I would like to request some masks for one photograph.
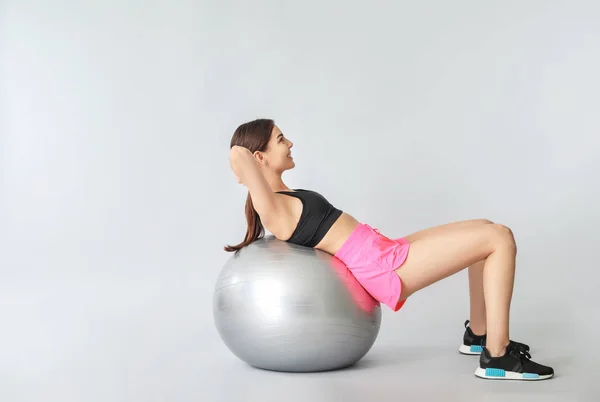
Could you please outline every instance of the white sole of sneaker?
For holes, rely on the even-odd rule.
[[[507,371],[500,369],[484,369],[480,367],[474,372],[476,376],[481,378],[499,380],[514,380],[535,381],[549,379],[554,375],[541,375],[529,373],[520,373]]]
[[[471,346],[468,346],[463,344],[459,347],[458,351],[462,354],[471,355],[480,355],[483,349],[483,348],[484,347],[475,345]]]

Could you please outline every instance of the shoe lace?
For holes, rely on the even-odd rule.
[[[525,359],[531,359],[531,356],[529,352],[529,346],[518,342],[511,341],[507,347],[508,351],[508,353],[520,359],[521,361]]]
[[[518,349],[521,349],[527,352],[529,352],[530,348],[529,345],[511,340],[510,339],[509,343]]]

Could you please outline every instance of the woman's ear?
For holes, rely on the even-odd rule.
[[[258,163],[262,166],[262,165],[266,166],[267,164],[266,158],[265,158],[263,153],[259,151],[255,151],[254,154],[254,156]]]

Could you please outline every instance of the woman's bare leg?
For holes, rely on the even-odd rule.
[[[486,309],[484,296],[483,279],[483,272],[485,259],[472,263],[468,268],[469,288],[470,304],[469,325],[473,333],[477,335],[481,335],[485,334],[487,330],[486,321]],[[446,232],[451,232],[459,228],[472,227],[493,224],[492,221],[485,219],[473,219],[454,222],[425,229],[406,236],[405,239],[410,243],[417,241],[429,236],[442,234]]]
[[[511,230],[503,225],[495,224],[484,224],[482,225],[465,225],[431,234],[411,242],[411,248],[407,259],[403,265],[396,270],[402,282],[402,291],[401,300],[434,283],[480,261],[485,260],[483,270],[483,285],[487,326],[487,334],[486,347],[493,356],[501,356],[509,342],[509,313],[514,281],[516,247]]]
[[[463,228],[492,224],[495,222],[485,219],[472,219],[466,220],[453,222],[437,226],[430,227],[410,234],[404,237],[409,243],[413,243],[415,241],[420,240],[431,235],[437,234],[441,234],[445,232],[452,231],[458,228]]]
[[[472,264],[468,268],[470,309],[469,326],[475,335],[484,335],[487,331],[487,324],[486,307],[484,293],[483,276],[484,278],[484,268],[486,260],[482,260]]]

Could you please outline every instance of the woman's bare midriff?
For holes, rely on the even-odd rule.
[[[343,212],[330,229],[325,236],[315,247],[330,254],[335,255],[348,238],[359,223],[355,218],[348,214]]]

